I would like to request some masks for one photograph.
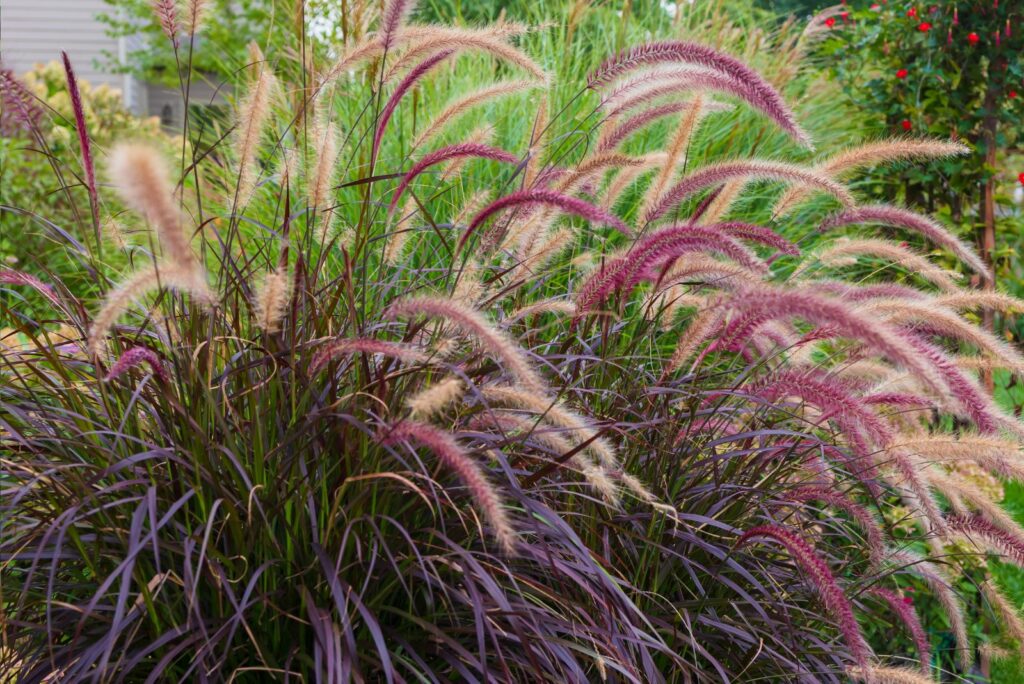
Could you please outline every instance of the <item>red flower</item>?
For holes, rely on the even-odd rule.
[[[972,45],[976,45],[980,39],[977,33],[971,31],[967,37],[968,42]]]
[[[904,79],[908,76],[908,72],[907,69],[899,69],[896,73],[896,77],[899,79]]]
[[[836,21],[834,17],[827,17],[824,23],[827,27],[831,28],[835,25]]]
[[[1018,94],[1016,90],[1010,90],[1008,94],[1011,99],[1017,98]]]
[[[907,16],[911,18],[913,18],[917,16],[917,12],[916,8],[911,7],[907,12]]]
[[[906,131],[910,131],[912,128],[912,124],[910,120],[906,119],[904,119],[901,123],[902,128]]]
[[[908,596],[903,596],[902,599],[903,603],[907,605],[912,605],[913,601],[912,597]]]
[[[918,30],[922,32],[926,32],[930,30],[932,28],[932,24],[928,22],[923,22],[918,26]]]
[[[876,11],[876,12],[881,10],[881,5],[877,4],[879,3],[875,3],[870,6],[871,11]]]
[[[1018,175],[1018,179],[1021,184],[1024,185],[1024,172],[1023,172]]]

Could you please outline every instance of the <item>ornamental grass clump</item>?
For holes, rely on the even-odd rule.
[[[0,567],[4,574],[1,667],[20,681],[405,681],[931,681],[940,668],[968,671],[976,652],[1020,639],[1020,618],[994,588],[985,593],[1002,631],[967,632],[980,607],[959,591],[996,561],[1024,564],[1024,530],[1003,513],[990,489],[958,476],[965,467],[990,478],[1022,479],[1021,425],[986,394],[977,372],[1022,368],[1020,353],[975,325],[973,309],[1019,309],[1013,297],[971,290],[921,244],[944,248],[981,276],[989,272],[955,230],[895,206],[864,205],[843,180],[863,165],[964,153],[950,142],[893,140],[808,161],[810,138],[782,93],[728,51],[682,40],[639,45],[610,58],[583,83],[561,82],[530,55],[528,28],[508,22],[474,29],[415,23],[414,2],[390,0],[367,33],[302,67],[258,53],[239,74],[237,110],[218,139],[187,140],[177,161],[140,143],[89,149],[106,178],[89,207],[137,227],[116,269],[74,235],[94,231],[92,216],[51,230],[89,279],[87,288],[60,281],[41,263],[0,271],[0,314],[11,331],[0,338]],[[753,135],[724,150],[712,144],[749,107],[786,135]],[[156,5],[170,41],[198,25],[203,3],[187,3],[184,29],[168,3]],[[867,232],[864,223],[899,230],[907,245]],[[487,126],[468,126],[462,115],[475,107],[489,110]],[[803,202],[806,190],[821,195],[796,217],[778,204]],[[895,625],[902,640],[878,639],[878,625]]]

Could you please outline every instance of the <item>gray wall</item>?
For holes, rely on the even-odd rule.
[[[105,26],[95,18],[97,13],[110,11],[112,7],[101,0],[0,0],[0,61],[19,75],[29,70],[36,64],[60,59],[60,50],[67,50],[79,77],[95,85],[105,84],[123,89],[130,85],[124,75],[104,73],[95,67],[105,51],[119,55],[119,42],[105,34]]]

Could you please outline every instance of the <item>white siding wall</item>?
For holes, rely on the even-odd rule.
[[[79,78],[96,85],[103,83],[124,89],[127,83],[124,75],[104,73],[97,68],[96,63],[104,60],[103,51],[118,55],[118,41],[105,34],[106,26],[96,19],[97,12],[110,12],[113,8],[102,0],[0,0],[0,61],[20,75],[37,64],[60,59],[60,50],[67,50]]]

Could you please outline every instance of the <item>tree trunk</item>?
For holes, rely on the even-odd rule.
[[[995,179],[993,174],[989,174],[984,186],[981,203],[981,216],[983,222],[981,240],[981,256],[994,275],[991,282],[985,284],[985,289],[993,290],[995,286],[994,255],[996,239],[995,202]],[[998,101],[998,93],[995,88],[990,88],[986,93],[984,105],[986,114],[983,124],[982,139],[985,145],[985,164],[988,169],[994,169],[996,162],[996,139],[998,127],[998,119],[996,115],[996,109]],[[990,309],[985,309],[983,316],[983,325],[988,330],[994,332],[994,312]],[[992,373],[986,370],[982,376],[985,385],[991,393],[994,387]]]

